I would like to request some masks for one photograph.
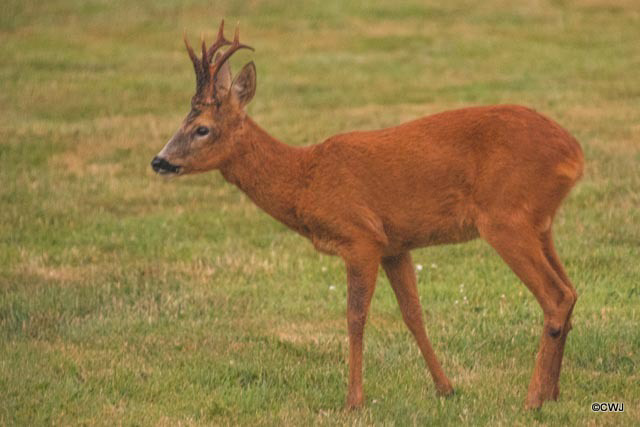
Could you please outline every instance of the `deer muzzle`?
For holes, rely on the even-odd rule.
[[[157,173],[162,175],[173,174],[180,174],[180,166],[175,165],[169,162],[165,159],[156,155],[152,160],[151,165],[152,169]]]

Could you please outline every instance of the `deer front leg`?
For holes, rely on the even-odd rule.
[[[363,334],[370,303],[374,292],[380,259],[380,253],[373,248],[356,250],[344,258],[347,270],[348,293],[347,298],[347,318],[349,338],[349,381],[346,405],[348,409],[358,408],[363,404],[362,374]]]
[[[446,396],[453,394],[453,389],[450,382],[437,359],[425,329],[415,273],[411,256],[408,251],[397,256],[382,258],[382,265],[388,277],[397,299],[405,323],[413,335],[423,356],[435,384],[438,394]]]

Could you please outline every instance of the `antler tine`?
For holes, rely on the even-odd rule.
[[[201,50],[202,54],[201,65],[202,71],[204,75],[208,75],[208,63],[209,65],[208,54],[205,40],[203,34],[201,34]]]
[[[233,44],[235,44],[238,46],[236,50],[242,48],[246,48],[252,50],[250,51],[254,51],[254,48],[247,45],[241,44],[239,42],[239,22],[236,27],[234,35],[234,39]]]
[[[191,59],[195,67],[199,62],[199,60],[196,55],[188,40],[186,33],[186,28],[183,33],[183,40],[186,48]]]
[[[203,63],[197,56],[194,51],[189,42],[185,30],[183,34],[183,39],[188,53],[193,64],[194,69],[196,76],[196,91],[200,91],[202,87],[206,84],[206,82],[209,78],[208,68],[207,70],[208,65]]]
[[[237,50],[245,48],[254,51],[254,48],[247,45],[241,44],[239,41],[239,26],[236,26],[235,34],[234,35],[234,39],[230,46],[215,63],[210,66],[210,76],[215,79],[217,73],[225,62],[229,59],[229,57],[237,51]]]
[[[224,36],[224,19],[220,23],[219,29],[216,40],[209,48],[205,57],[206,61],[204,61],[208,64],[210,63],[216,51],[223,46],[231,44],[231,42],[227,40]]]

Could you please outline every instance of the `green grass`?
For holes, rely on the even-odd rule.
[[[634,0],[536,1],[393,1],[309,1],[293,8],[288,1],[211,2],[70,0],[36,1],[5,0],[0,7],[0,402],[0,425],[78,424],[119,425],[235,424],[558,425],[640,424],[640,51],[640,8]],[[215,173],[168,181],[153,175],[148,165],[188,111],[195,80],[180,38],[185,27],[194,42],[202,31],[211,41],[220,17],[241,21],[243,39],[257,49],[234,56],[234,70],[252,57],[258,66],[258,92],[249,109],[256,121],[282,140],[298,146],[313,143],[344,130],[379,128],[450,108],[493,103],[527,104],[555,118],[581,141],[586,154],[586,175],[567,200],[555,223],[557,247],[580,295],[565,355],[559,401],[532,413],[522,409],[543,319],[534,299],[486,243],[481,242],[416,250],[413,258],[424,267],[418,278],[430,337],[458,393],[450,399],[437,399],[417,348],[403,324],[387,280],[380,277],[365,338],[365,409],[353,413],[342,410],[346,388],[345,274],[340,260],[318,255],[308,243],[254,207],[246,197]],[[624,401],[625,414],[593,414],[592,401]]]

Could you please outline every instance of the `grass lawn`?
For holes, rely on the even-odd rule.
[[[0,410],[0,425],[196,425],[200,424],[293,425],[454,425],[640,425],[640,4],[634,0],[434,1],[262,1],[4,0],[0,6]],[[311,244],[268,217],[216,172],[168,181],[154,175],[148,165],[187,113],[195,84],[192,67],[181,41],[185,27],[194,44],[202,31],[210,42],[222,16],[230,26],[241,20],[242,40],[256,48],[255,54],[244,50],[233,57],[234,71],[251,58],[258,64],[258,92],[248,111],[266,130],[291,145],[307,145],[343,131],[384,127],[443,110],[472,105],[512,103],[528,105],[553,117],[581,141],[586,157],[585,175],[566,201],[555,222],[556,246],[580,295],[565,353],[559,400],[531,413],[523,408],[542,324],[542,313],[531,294],[484,241],[414,251],[428,331],[436,352],[458,392],[450,399],[438,399],[419,352],[404,325],[388,282],[381,274],[365,336],[364,373],[365,409],[354,412],[343,411],[347,378],[346,285],[342,261],[316,253]],[[591,412],[591,402],[625,402],[624,414]]]

